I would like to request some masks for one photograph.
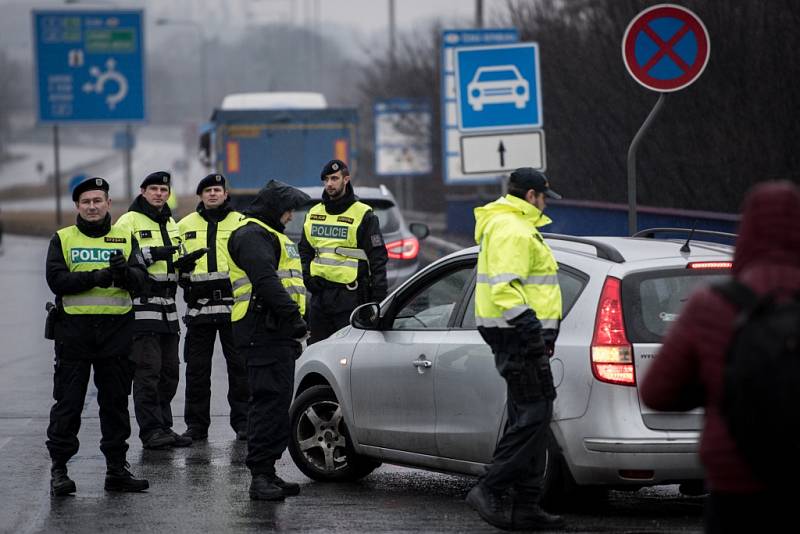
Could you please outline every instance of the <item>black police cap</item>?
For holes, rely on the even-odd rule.
[[[157,171],[148,175],[142,182],[139,187],[143,189],[150,185],[165,185],[170,186],[171,174],[165,171]]]
[[[109,185],[107,181],[100,177],[93,177],[85,180],[78,184],[72,191],[72,200],[76,203],[82,193],[93,190],[100,190],[108,193],[109,189]]]
[[[328,162],[323,168],[321,172],[320,179],[323,179],[327,176],[335,173],[341,171],[343,176],[348,176],[350,175],[348,167],[345,162],[338,159],[333,159]]]
[[[221,174],[217,173],[213,173],[206,176],[199,182],[196,190],[196,194],[200,195],[205,188],[213,186],[220,186],[224,189],[226,189],[226,178]]]
[[[550,189],[549,181],[543,173],[530,167],[523,167],[517,169],[510,174],[509,181],[509,185],[513,185],[525,190],[533,189],[539,193],[543,193],[548,197],[554,199],[562,199],[561,195]]]

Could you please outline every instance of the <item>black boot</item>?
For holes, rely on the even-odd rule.
[[[190,447],[193,442],[193,438],[185,433],[180,435],[170,429],[168,432],[174,439],[174,440],[171,446],[177,448]]]
[[[284,500],[285,494],[282,488],[276,484],[275,478],[265,474],[253,474],[249,493],[251,500],[256,500],[277,501]]]
[[[65,463],[53,462],[51,469],[51,473],[50,494],[54,496],[64,496],[72,494],[76,492],[76,487],[75,482],[68,477],[67,470]]]
[[[121,464],[108,464],[105,482],[105,490],[109,491],[124,492],[138,492],[143,491],[149,488],[149,482],[144,479],[136,479],[128,469],[129,465],[126,463]]]
[[[565,525],[565,521],[561,516],[550,514],[542,509],[538,503],[539,499],[537,495],[521,492],[514,495],[512,503],[512,524],[515,529],[536,530],[550,530],[560,528]]]
[[[300,491],[300,487],[298,483],[288,482],[282,479],[276,475],[272,480],[273,483],[280,488],[285,496],[294,496],[299,495]]]
[[[503,496],[500,492],[493,491],[479,483],[472,488],[466,497],[466,501],[469,506],[476,510],[482,519],[494,526],[503,529],[512,529],[511,513],[503,504]]]

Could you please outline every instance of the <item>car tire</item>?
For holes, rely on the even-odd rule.
[[[297,467],[308,477],[317,481],[330,482],[353,481],[364,477],[380,466],[380,462],[356,454],[337,399],[331,386],[318,385],[309,388],[297,396],[290,409],[290,430],[289,451]]]

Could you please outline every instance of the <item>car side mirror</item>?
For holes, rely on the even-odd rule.
[[[365,330],[375,330],[379,328],[380,318],[380,305],[375,302],[370,302],[359,306],[352,311],[350,318],[350,322],[353,327]]]
[[[409,223],[409,229],[412,234],[420,240],[424,239],[431,233],[427,224],[421,223]]]

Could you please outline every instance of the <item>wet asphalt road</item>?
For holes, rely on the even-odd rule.
[[[463,499],[473,479],[384,465],[358,484],[323,484],[312,482],[297,470],[287,453],[277,466],[280,476],[301,483],[301,494],[282,503],[251,502],[248,497],[249,474],[244,464],[247,444],[236,441],[227,420],[226,377],[219,346],[212,378],[212,423],[209,440],[185,449],[144,452],[138,439],[135,419],[128,458],[133,472],[150,480],[151,490],[142,494],[114,494],[103,491],[104,459],[98,448],[100,433],[94,387],[90,386],[80,435],[81,449],[68,468],[79,489],[74,497],[52,498],[48,495],[49,459],[44,443],[52,390],[52,343],[42,339],[44,302],[52,297],[44,282],[45,239],[6,236],[0,258],[0,286],[3,299],[0,309],[0,532],[243,532],[286,531],[319,532],[496,532],[464,504]],[[566,510],[568,525],[564,532],[702,532],[702,497],[682,497],[675,486],[664,486],[631,493],[611,492],[608,498]],[[183,431],[183,379],[173,405],[178,433]]]

